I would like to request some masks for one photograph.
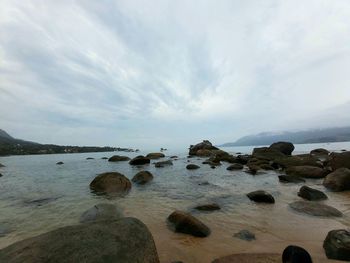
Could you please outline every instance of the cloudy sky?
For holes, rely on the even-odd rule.
[[[0,0],[0,127],[17,137],[45,143],[126,146],[142,148],[187,145],[207,138],[218,144],[234,140],[244,135],[268,131],[291,130],[350,125],[350,0],[253,0],[191,1],[75,0]]]

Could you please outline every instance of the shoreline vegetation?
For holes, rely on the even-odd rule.
[[[15,243],[0,250],[0,262],[47,262],[45,258],[57,262],[124,262],[134,262],[155,263],[160,262],[156,246],[151,233],[145,224],[136,218],[125,217],[118,206],[101,203],[82,213],[79,224],[61,228],[30,238]],[[192,157],[206,159],[201,163],[214,168],[225,163],[236,166],[226,170],[244,169],[248,176],[252,175],[258,180],[259,176],[254,176],[271,170],[284,175],[283,181],[279,176],[280,183],[294,185],[298,180],[323,179],[323,189],[334,192],[341,192],[350,190],[350,152],[332,153],[325,149],[315,149],[307,154],[292,155],[295,146],[289,142],[276,142],[267,147],[254,148],[252,154],[234,155],[213,146],[208,140],[189,147],[188,163]],[[89,185],[92,194],[106,197],[107,199],[127,196],[133,187],[142,187],[152,181],[154,176],[146,171],[138,172],[131,181],[123,174],[116,172],[108,172],[97,175]],[[295,196],[301,200],[289,204],[290,212],[313,217],[314,219],[347,217],[342,212],[331,206],[325,205],[320,201],[329,198],[321,191],[308,187],[302,187]],[[303,248],[291,244],[286,249],[277,254],[266,253],[238,253],[222,257],[218,255],[212,262],[218,263],[259,262],[296,262],[312,263],[310,254]],[[197,238],[210,238],[213,231],[210,226],[189,212],[175,209],[164,221],[170,231],[187,235]],[[323,243],[319,244],[328,259],[350,261],[350,232],[345,229],[333,229],[325,235]],[[115,156],[108,160],[116,162],[128,162],[131,168],[135,166],[141,168],[148,165],[155,159],[170,158],[161,153],[151,153],[145,156],[138,155],[132,159]],[[256,206],[272,207],[281,197],[260,189],[245,194]],[[255,234],[246,230],[242,230],[234,236],[252,242],[256,241]],[[215,203],[209,203],[195,208],[200,211],[218,211],[222,207]],[[313,255],[318,263],[319,255]],[[178,158],[172,158],[169,165]],[[160,166],[154,166],[158,169],[165,169]],[[84,244],[79,244],[82,239]]]

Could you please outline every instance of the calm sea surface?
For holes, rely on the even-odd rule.
[[[305,184],[326,192],[329,198],[325,203],[335,207],[344,213],[344,217],[339,219],[316,218],[295,213],[288,208],[289,203],[300,200],[297,193],[302,184],[281,184],[278,180],[278,172],[268,172],[254,176],[241,171],[226,171],[226,163],[215,169],[201,164],[204,159],[198,158],[186,159],[187,152],[185,148],[182,152],[166,151],[167,156],[178,155],[179,159],[171,167],[155,168],[153,164],[133,168],[126,162],[111,163],[100,158],[109,157],[115,154],[133,156],[148,152],[132,153],[94,153],[20,156],[0,157],[0,163],[6,165],[0,171],[4,175],[0,179],[0,249],[14,242],[64,226],[79,223],[79,217],[87,209],[100,202],[116,204],[124,210],[125,215],[139,218],[148,226],[154,237],[161,262],[168,262],[179,260],[186,262],[210,262],[215,258],[233,253],[256,252],[279,252],[289,244],[301,245],[310,251],[316,262],[327,262],[322,247],[322,243],[328,231],[339,228],[349,228],[350,196],[349,192],[337,193],[328,192],[322,185],[322,180],[308,180]],[[141,186],[134,185],[130,193],[126,197],[110,199],[90,193],[89,184],[97,174],[110,171],[117,171],[124,174],[130,179],[140,170],[147,170],[153,173],[154,179],[151,183]],[[186,235],[173,233],[167,228],[166,217],[176,209],[191,212],[211,228],[212,234],[206,238],[196,238]],[[273,194],[276,200],[275,205],[262,205],[253,203],[246,197],[246,193],[260,189],[266,190]],[[339,151],[343,149],[350,149],[350,142],[343,143],[315,144],[296,145],[294,154],[308,152],[313,149],[322,147],[332,151]],[[216,201],[223,209],[210,213],[196,212],[191,209],[196,205]],[[256,234],[257,241],[248,242],[234,238],[233,234],[243,229],[248,229]],[[251,153],[252,147],[222,148],[232,153]],[[192,171],[184,169],[189,162],[201,165],[200,169]],[[65,165],[55,165],[59,161],[63,161]],[[94,160],[85,160],[92,156]],[[207,185],[200,184],[207,181]]]

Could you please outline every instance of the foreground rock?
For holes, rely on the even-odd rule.
[[[248,253],[246,254],[235,254],[219,258],[211,262],[213,263],[281,263],[281,257],[279,254],[267,253]]]
[[[83,213],[80,218],[80,223],[88,223],[95,222],[108,221],[115,220],[119,219],[123,217],[123,214],[120,209],[119,209],[114,205],[107,203],[101,203],[94,206]]]
[[[122,174],[121,174],[117,172],[106,172],[108,173],[103,173],[94,178],[94,179],[90,184],[90,189],[95,192],[98,193],[108,193],[106,194],[113,193],[119,193],[123,194],[128,192],[131,188],[131,183],[129,179]]]
[[[350,232],[347,230],[342,229],[338,230],[333,230],[329,232],[323,244],[327,257],[330,259],[349,261],[350,261]]]
[[[210,229],[203,223],[198,219],[187,213],[180,211],[176,211],[169,215],[168,220],[172,225],[174,228],[175,232],[178,232],[192,235],[198,237],[206,237],[210,235]]]
[[[285,263],[312,263],[312,259],[309,253],[303,248],[298,246],[291,245],[284,249],[282,256],[282,262]]]
[[[115,155],[111,157],[107,160],[110,162],[113,162],[126,161],[130,160],[130,158],[126,156]]]
[[[286,169],[286,173],[287,175],[303,177],[304,178],[316,179],[323,178],[327,175],[327,171],[321,168],[312,166],[293,166]]]
[[[287,156],[280,158],[276,158],[273,160],[275,165],[277,165],[282,168],[287,168],[293,166],[311,166],[323,168],[323,165],[321,161],[317,158],[308,154],[304,155],[301,155]]]
[[[194,209],[202,211],[212,211],[219,210],[221,209],[219,205],[215,203],[210,203],[212,204],[207,204],[196,206]]]
[[[44,234],[15,243],[1,250],[0,251],[0,262],[15,263],[23,262],[36,263],[58,262],[62,263],[81,262],[87,263],[100,262],[107,262],[130,263],[138,262],[143,263],[159,263],[159,260],[153,238],[150,232],[142,222],[134,218],[123,218],[118,220],[105,222],[85,224],[64,227]]]
[[[248,198],[253,201],[260,203],[275,203],[275,200],[273,196],[265,191],[261,190],[259,190],[247,194]]]
[[[154,163],[155,167],[160,168],[167,166],[169,166],[173,165],[173,162],[170,160],[165,160],[167,161],[163,161]]]
[[[131,160],[130,160],[129,164],[132,165],[141,165],[148,164],[150,163],[150,159],[145,157],[141,155],[139,156],[138,156],[134,158]]]
[[[157,159],[165,157],[166,156],[162,153],[150,153],[146,155],[146,158],[153,159]]]
[[[147,171],[142,171],[138,172],[132,179],[132,182],[143,185],[144,184],[145,184],[151,181],[152,179],[153,181],[153,176],[151,172]]]
[[[243,169],[244,166],[243,165],[238,163],[235,163],[231,165],[226,168],[226,170],[232,171],[233,170],[239,170]]]
[[[306,181],[302,178],[298,176],[286,175],[282,175],[278,176],[280,182],[285,183],[302,183]]]
[[[350,170],[350,151],[345,151],[347,152],[337,153],[332,153],[330,154],[330,158],[328,162],[328,165],[334,170],[341,168],[349,168]]]
[[[198,165],[192,164],[188,164],[186,167],[186,169],[191,170],[199,169],[200,167]]]
[[[350,169],[346,168],[340,168],[335,171],[327,175],[323,182],[323,185],[330,190],[335,191],[341,191],[350,190]]]
[[[329,217],[340,217],[343,215],[340,211],[333,207],[324,204],[306,201],[297,201],[290,204],[289,205],[291,208],[298,212],[314,216]]]
[[[234,237],[247,241],[251,241],[256,239],[255,236],[256,235],[248,230],[243,230],[239,231],[240,232],[234,234]]]
[[[65,163],[61,161],[59,162],[57,162],[56,165],[63,165]]]
[[[197,152],[200,150],[208,150],[206,151],[202,151],[200,153],[202,156],[203,152],[209,153],[208,151],[219,150],[217,147],[213,146],[211,142],[207,140],[204,140],[204,141],[195,145],[191,145],[189,149],[189,155],[197,155]]]
[[[307,186],[302,186],[299,191],[298,193],[298,197],[299,196],[310,201],[317,201],[324,200],[328,199],[327,195],[325,194],[321,191],[311,188]]]

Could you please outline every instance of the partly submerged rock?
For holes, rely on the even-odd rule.
[[[57,162],[56,165],[63,165],[65,163],[61,161],[59,162]]]
[[[313,150],[309,153],[312,155],[321,156],[327,156],[329,155],[329,151],[323,148],[318,148]]]
[[[202,150],[211,150],[209,151],[216,150],[220,150],[217,147],[213,146],[211,142],[207,140],[202,140],[204,141],[195,145],[191,145],[189,149],[189,155],[197,155],[197,151]]]
[[[330,157],[329,162],[328,160],[328,165],[334,170],[341,168],[349,168],[350,170],[350,151],[345,151],[347,152],[335,153],[331,153],[329,157]]]
[[[211,203],[209,204],[199,205],[194,208],[194,209],[202,211],[210,211],[219,210],[221,209],[219,205],[215,203]]]
[[[239,170],[243,169],[244,166],[243,165],[238,163],[235,163],[230,165],[225,169],[230,171],[235,170]]]
[[[128,192],[131,188],[131,183],[129,179],[122,174],[121,174],[117,172],[107,172],[105,173],[99,174],[90,184],[90,189],[95,192],[103,194],[116,193],[124,194]]]
[[[323,165],[321,161],[317,158],[313,156],[309,155],[295,155],[293,156],[287,156],[280,158],[278,158],[274,159],[274,164],[277,165],[282,168],[287,168],[293,166],[313,166],[323,168]]]
[[[293,166],[286,169],[286,174],[288,175],[297,176],[305,178],[317,179],[322,178],[324,178],[327,174],[329,172],[321,168],[312,166]]]
[[[64,227],[44,234],[17,242],[5,248],[0,250],[0,262],[12,263],[27,262],[43,263],[52,262],[68,263],[75,262],[93,263],[94,262],[107,262],[130,263],[138,262],[143,263],[160,263],[153,238],[150,232],[142,222],[134,218],[122,218],[118,220],[76,225]]]
[[[309,253],[303,248],[298,246],[290,245],[284,249],[282,256],[282,262],[285,263],[312,263],[312,259]]]
[[[100,159],[104,160],[108,160],[110,158],[106,157],[103,157]]]
[[[146,155],[146,158],[153,159],[157,159],[165,157],[166,156],[162,153],[150,153]]]
[[[131,159],[127,156],[126,156],[115,155],[111,157],[107,160],[110,162],[114,162],[125,161],[127,161]]]
[[[195,164],[188,164],[186,167],[186,169],[191,170],[199,169],[201,167]]]
[[[256,190],[258,191],[251,192],[247,194],[248,198],[253,201],[260,203],[275,203],[275,200],[273,196],[265,191],[261,190]]]
[[[42,206],[55,201],[61,197],[62,196],[50,196],[48,197],[44,197],[33,199],[29,199],[24,201],[24,204],[30,206]]]
[[[174,228],[175,232],[178,232],[192,235],[198,237],[206,237],[211,234],[210,233],[210,229],[203,223],[200,220],[189,214],[181,211],[174,211],[173,213],[168,216],[168,220],[172,225]]]
[[[335,191],[341,191],[350,190],[350,169],[346,168],[340,168],[335,171],[327,175],[323,182],[323,185],[330,190]]]
[[[324,200],[328,199],[327,195],[325,194],[321,191],[311,188],[307,186],[302,186],[299,191],[298,193],[298,197],[299,196],[310,201],[315,201]]]
[[[314,216],[327,217],[341,217],[342,213],[338,210],[335,208],[321,203],[306,201],[297,201],[290,204],[289,205],[292,209],[298,212]]]
[[[288,175],[282,175],[278,176],[280,182],[287,183],[302,183],[306,181],[302,178],[298,176]]]
[[[3,167],[4,167],[6,166],[0,163],[0,168]]]
[[[249,241],[255,240],[256,239],[255,234],[251,232],[248,230],[242,230],[234,234],[234,237],[244,240]]]
[[[147,171],[142,171],[138,172],[132,179],[132,182],[139,184],[143,184],[142,185],[147,183],[152,180],[153,180],[153,176],[151,172]]]
[[[165,160],[167,161],[162,161],[154,163],[155,167],[159,168],[167,166],[169,166],[173,165],[173,164],[172,160]]]
[[[131,160],[130,160],[129,164],[132,165],[141,165],[148,164],[150,163],[150,159],[145,157],[141,155],[140,155],[136,157]]]
[[[341,260],[346,261],[350,261],[350,232],[347,230],[343,229],[339,229],[337,230],[333,230],[328,233],[326,238],[324,241],[323,245],[326,254],[329,259]]]
[[[246,253],[244,254],[234,254],[216,259],[211,263],[281,263],[281,257],[279,254],[267,253]]]
[[[92,157],[87,157],[86,160],[94,160],[94,158]]]
[[[80,223],[87,223],[105,221],[114,220],[119,219],[123,217],[123,214],[120,209],[118,209],[115,205],[107,203],[101,203],[94,206],[83,213],[80,218]]]

